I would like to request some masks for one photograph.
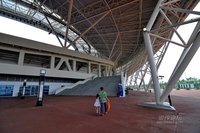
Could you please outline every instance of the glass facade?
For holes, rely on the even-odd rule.
[[[27,87],[26,85],[25,92],[25,96],[36,96],[38,93],[39,86],[37,85],[28,85]],[[43,94],[46,95],[48,95],[49,91],[49,86],[45,85],[43,90]],[[22,93],[23,86],[20,86],[19,92]]]
[[[13,95],[13,91],[14,85],[0,85],[0,96],[12,96]]]

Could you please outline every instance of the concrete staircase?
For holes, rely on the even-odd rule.
[[[63,95],[80,96],[96,96],[97,92],[98,94],[100,90],[100,87],[104,87],[104,90],[107,91],[109,97],[110,96],[117,96],[117,88],[119,83],[121,83],[121,76],[108,76],[110,77],[105,77],[95,78],[94,80],[90,80],[83,84],[80,84],[71,89],[68,89],[64,90],[57,94],[58,95]]]

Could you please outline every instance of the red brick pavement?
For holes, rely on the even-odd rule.
[[[185,97],[172,95],[172,100],[173,104],[177,110],[177,112],[172,112],[163,110],[144,108],[136,104],[146,101],[153,101],[153,94],[149,94],[145,93],[132,91],[127,97],[123,98],[114,97],[110,97],[111,103],[111,110],[107,115],[103,116],[96,116],[93,106],[93,103],[95,99],[94,97],[70,97],[64,96],[60,97],[56,96],[48,96],[44,97],[43,107],[36,107],[36,97],[27,97],[23,100],[18,98],[0,98],[0,133],[200,133],[200,105],[199,103],[200,99],[192,97]]]

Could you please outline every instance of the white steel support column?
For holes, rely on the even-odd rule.
[[[151,44],[151,40],[149,35],[147,31],[144,31],[144,36],[145,46],[147,51],[149,63],[150,64],[151,72],[153,83],[155,96],[156,104],[159,104],[160,102],[159,98],[160,96],[160,87],[158,77],[157,69],[155,64],[153,54],[154,56],[153,51],[153,49]]]
[[[151,69],[151,77],[150,81],[153,80],[153,84],[155,96],[156,103],[154,102],[147,102],[141,105],[147,107],[164,109],[169,110],[175,110],[175,108],[171,106],[170,105],[169,103],[165,102],[165,101],[173,88],[177,81],[180,77],[197,51],[200,45],[200,24],[199,20],[200,18],[195,18],[188,21],[187,20],[182,22],[182,20],[178,23],[171,21],[170,20],[170,16],[168,19],[169,14],[166,15],[165,13],[171,13],[177,15],[177,17],[181,20],[182,15],[177,13],[178,12],[182,12],[182,14],[185,13],[189,15],[190,14],[200,15],[200,12],[184,9],[179,8],[175,6],[168,6],[168,4],[171,5],[169,4],[176,5],[174,4],[180,0],[169,1],[171,2],[164,3],[165,0],[159,0],[147,25],[144,29],[144,38],[145,46],[147,51],[149,64]],[[184,48],[184,49],[180,58],[167,84],[166,88],[162,94],[160,94],[160,87],[158,77],[157,67],[159,67],[163,57],[164,53],[165,55],[165,50],[161,56],[161,59],[158,60],[156,64],[155,63],[154,59],[153,46],[154,46],[158,45],[153,43],[155,41],[152,39],[159,39],[163,40],[167,43],[173,43],[180,46]],[[183,37],[178,33],[177,28],[181,25],[182,25],[195,22],[198,21],[198,23],[195,28],[188,42],[186,43]],[[171,31],[170,36],[163,37],[162,35],[164,30],[165,29],[171,29]],[[171,41],[173,33],[174,31],[178,37],[180,42],[175,41]],[[155,21],[159,13],[160,13],[164,20],[159,23],[158,20],[155,24]],[[153,24],[155,26],[153,30],[152,28]],[[166,22],[167,22],[169,26],[166,25],[165,26]],[[160,24],[158,28],[157,26],[156,24]],[[169,12],[165,11],[167,10],[171,10]],[[172,10],[175,12],[170,12]],[[152,36],[152,38],[149,37]],[[142,84],[142,79],[141,82]]]
[[[145,29],[144,27],[144,35],[143,33],[144,37],[145,45],[148,55],[148,58],[151,70],[151,72],[153,83],[155,96],[156,104],[159,104],[160,102],[160,98],[159,100],[160,94],[160,87],[159,83],[157,70],[154,60],[153,54],[153,50],[150,37],[149,33],[146,31],[150,31],[159,13],[159,9],[161,4],[164,0],[159,0],[157,4],[149,21],[146,27]]]
[[[200,22],[198,22],[195,29],[194,30],[191,36],[188,41],[187,46],[192,44],[192,43],[195,39],[195,38],[197,35],[200,28]],[[177,69],[179,68],[180,64],[185,57],[189,49],[187,48],[185,48],[182,53],[179,60],[178,61],[176,66],[171,76],[172,78],[172,76]]]
[[[175,108],[171,106],[167,103],[161,102],[160,99],[160,87],[159,83],[158,74],[157,68],[155,63],[154,58],[153,48],[150,36],[150,32],[153,25],[159,13],[159,9],[161,5],[164,0],[159,0],[150,19],[147,25],[143,30],[144,41],[148,56],[148,59],[151,71],[151,77],[153,82],[153,86],[155,95],[155,102],[146,102],[141,105],[143,106],[152,108],[156,108],[170,110],[175,110]]]
[[[155,8],[149,21],[146,27],[147,30],[150,31],[159,13],[159,9],[161,5],[161,3],[165,0],[159,0]]]
[[[191,46],[185,49],[190,49],[187,51],[188,50],[183,50],[187,52],[185,58],[183,58],[179,65],[178,69],[177,67],[176,69],[173,73],[172,77],[170,77],[170,78],[166,87],[166,88],[163,93],[161,97],[160,98],[160,99],[163,103],[173,88],[175,84],[182,74],[187,67],[193,57],[197,51],[200,45],[200,32],[199,32],[195,40]]]

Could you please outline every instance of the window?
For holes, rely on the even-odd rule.
[[[36,96],[38,93],[39,86],[37,85],[28,85],[27,87],[26,85],[25,92],[25,96]],[[43,89],[43,93],[44,95],[48,95],[49,91],[49,86],[47,86],[45,85]],[[22,92],[23,86],[20,86],[19,92],[23,93]]]
[[[0,85],[0,96],[12,96],[13,92],[14,85]]]

